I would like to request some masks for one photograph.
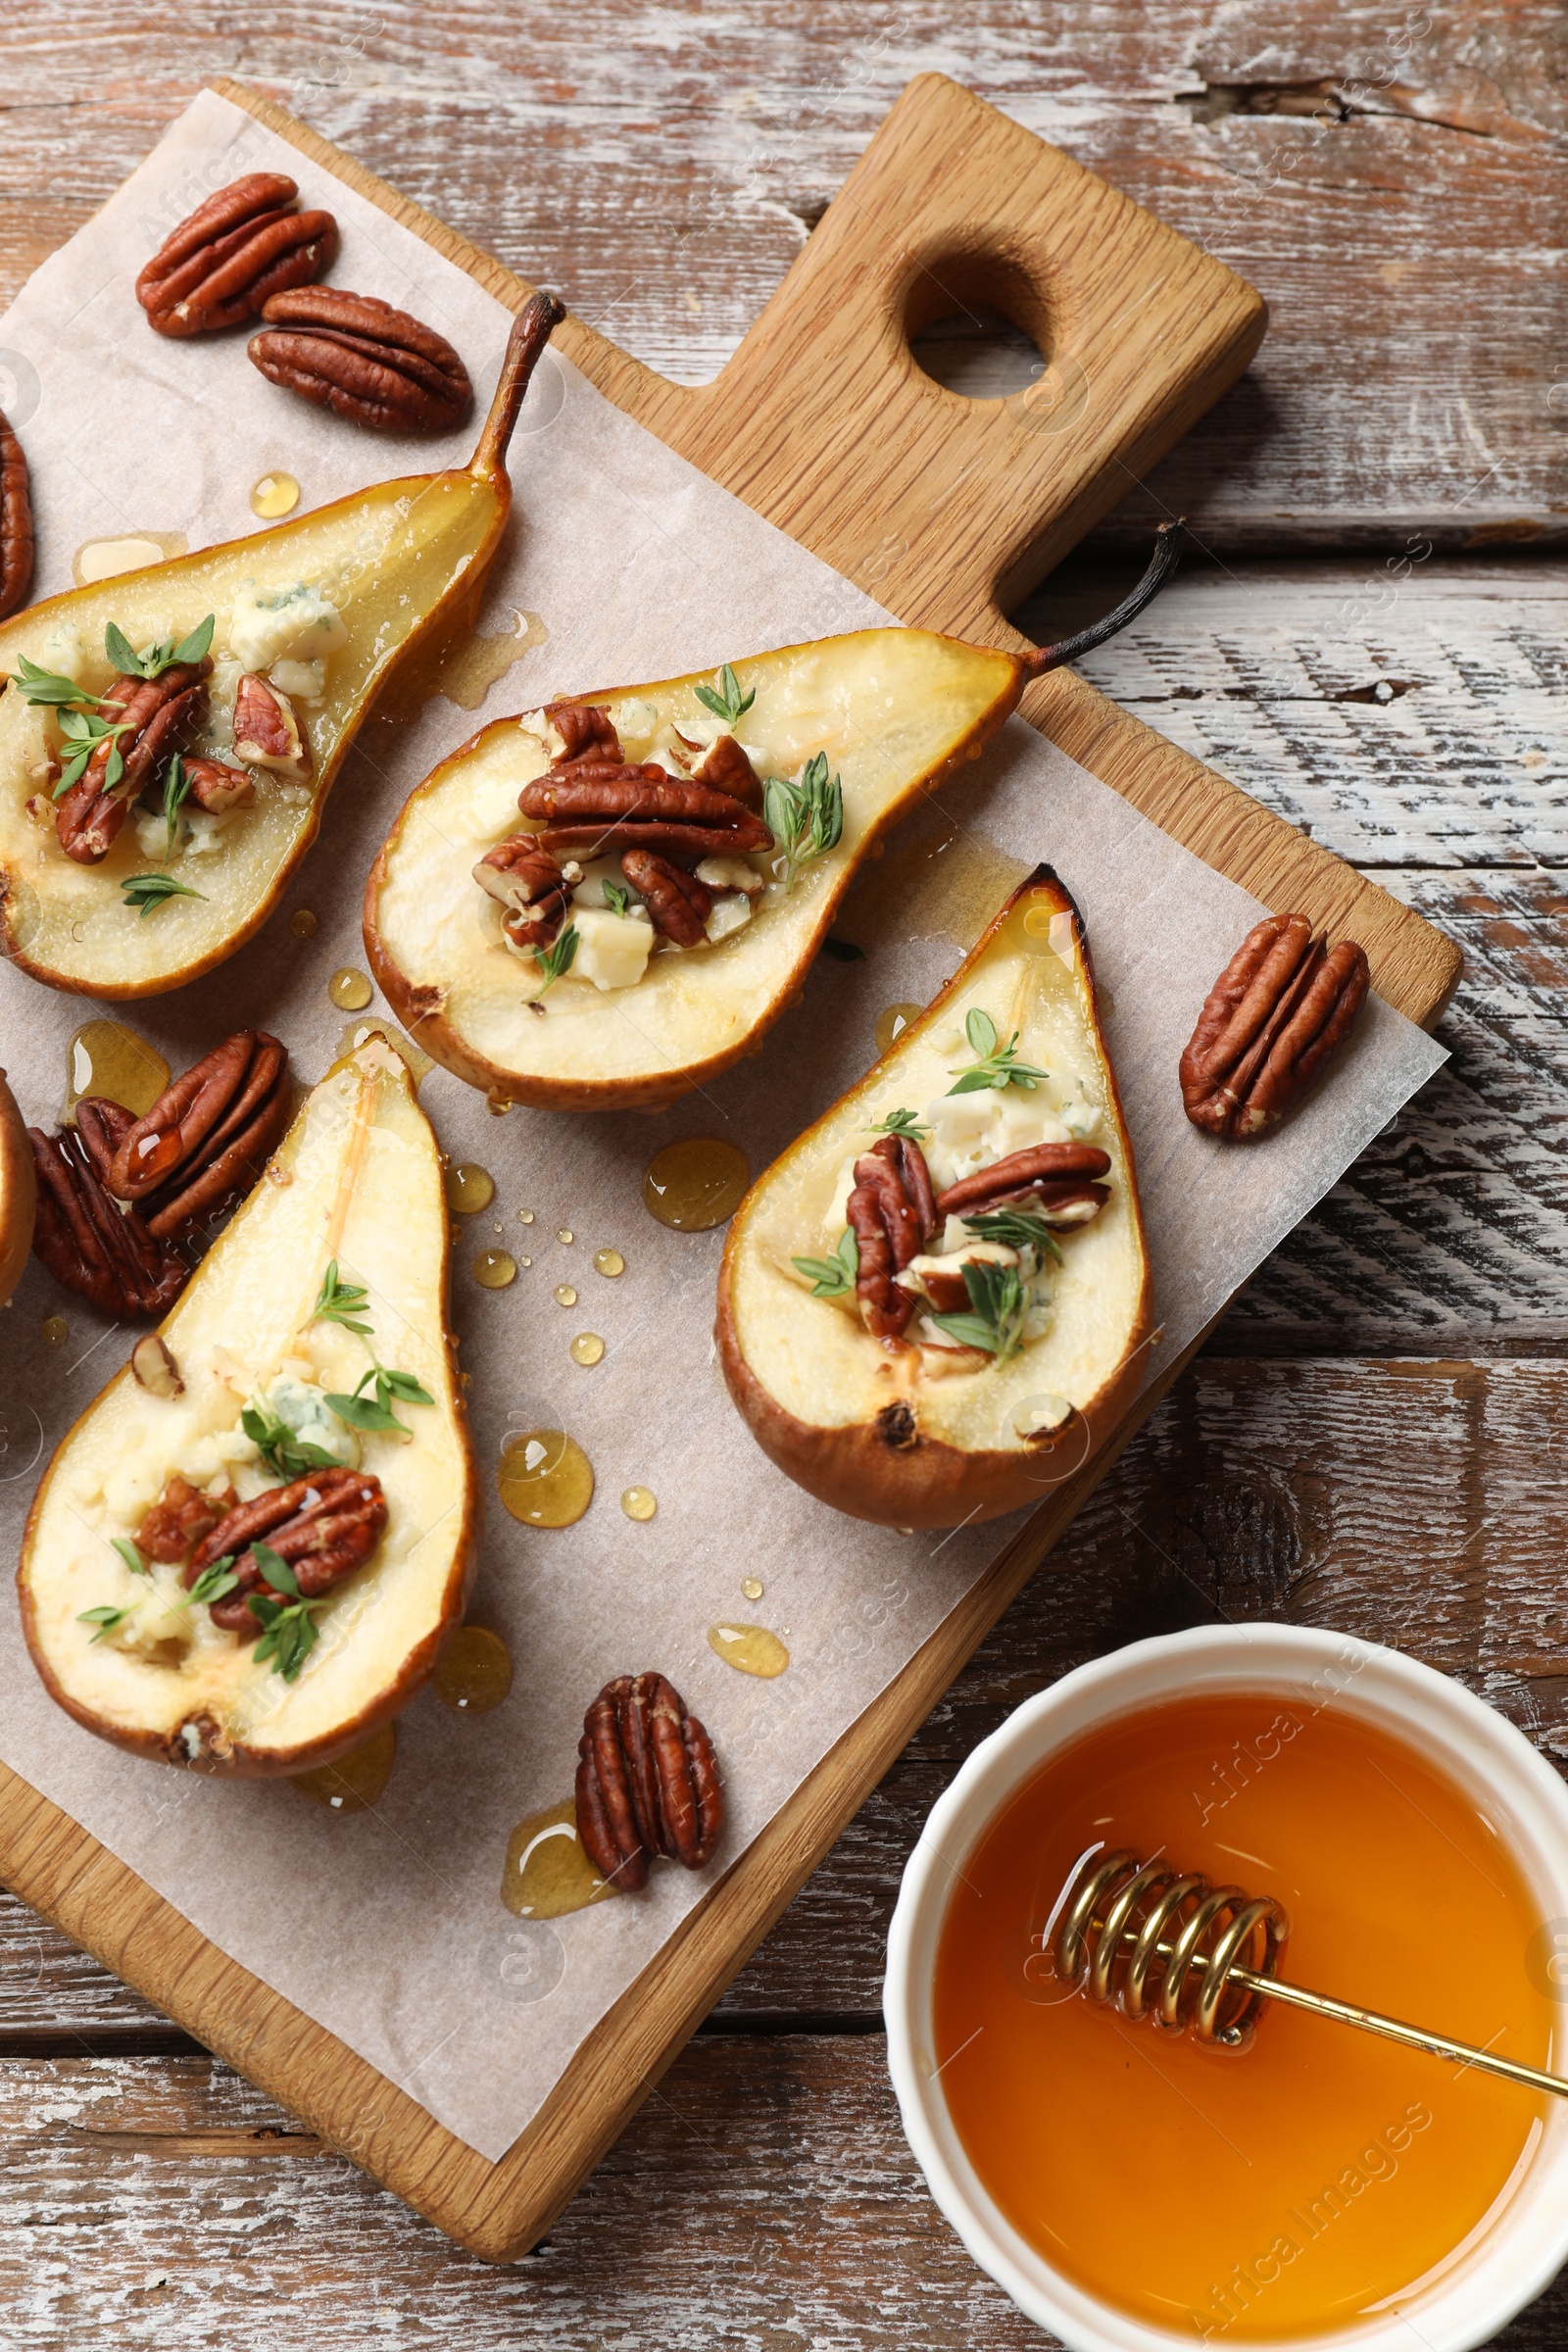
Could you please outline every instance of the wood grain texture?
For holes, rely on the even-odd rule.
[[[576,312],[666,377],[705,383],[731,354],[906,80],[940,69],[1096,172],[1260,287],[1274,325],[1247,379],[1115,509],[1109,527],[1141,536],[1161,513],[1186,510],[1213,546],[1402,545],[1420,532],[1450,546],[1566,535],[1561,470],[1564,277],[1556,260],[1566,181],[1561,16],[1544,0],[1466,0],[1441,11],[1299,0],[1287,12],[1254,0],[968,0],[959,18],[939,1],[733,0],[723,9],[593,0],[568,10],[454,0],[438,13],[405,0],[289,0],[240,19],[209,0],[172,12],[128,0],[29,0],[9,37],[0,203],[0,299],[100,204],[202,81],[228,72],[267,89],[523,275],[562,285]],[[986,389],[1027,381],[1028,345],[993,352],[981,335],[967,379]],[[954,286],[956,334],[973,336],[974,290]]]
[[[300,2352],[420,2339],[431,2325],[477,2346],[660,2338],[684,2344],[937,2346],[1042,2343],[966,2261],[921,2190],[891,2104],[877,2029],[883,1940],[901,1868],[928,1808],[965,1755],[1023,1698],[1084,1659],[1140,1636],[1205,1621],[1280,1616],[1395,1642],[1499,1703],[1559,1764],[1568,1756],[1568,1619],[1556,1589],[1561,1498],[1540,1470],[1542,1447],[1568,1411],[1564,1366],[1204,1360],[1194,1366],[965,1670],[720,2007],[711,2032],[691,2046],[534,2257],[501,2275],[458,2255],[221,2065],[197,2055],[152,2057],[157,2019],[14,1904],[0,1911],[0,2309],[26,2323],[18,2343],[77,2342],[95,2326],[132,2342]],[[1568,2324],[1568,2287],[1557,2287],[1499,2339],[1512,2352],[1546,2352]],[[373,2310],[356,2311],[346,2281],[373,2282]],[[90,2229],[90,2268],[69,2250]],[[808,2021],[815,2034],[765,2031]]]

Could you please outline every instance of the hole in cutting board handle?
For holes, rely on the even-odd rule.
[[[1049,299],[1030,272],[1006,256],[970,249],[953,249],[936,255],[915,257],[905,294],[904,323],[912,356],[923,372],[950,391],[976,401],[1005,400],[1016,422],[1049,434],[1064,429],[1079,417],[1088,402],[1088,378],[1070,354],[1060,353]]]

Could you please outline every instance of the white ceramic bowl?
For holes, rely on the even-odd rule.
[[[1568,1922],[1568,1789],[1520,1732],[1452,1680],[1385,1647],[1321,1631],[1272,1624],[1200,1629],[1134,1644],[1072,1673],[1021,1707],[973,1753],[931,1814],[905,1872],[890,1935],[884,1996],[889,2064],[906,2134],[935,2199],[973,2256],[1027,2315],[1077,2352],[1168,2352],[1195,2339],[1151,2327],[1092,2295],[1054,2268],[1005,2219],[973,2170],[948,2113],[933,2055],[932,1990],[939,1931],[955,1873],[1004,1803],[1048,1756],[1107,1719],[1197,1690],[1323,1694],[1414,1745],[1479,1799],[1509,1845],[1548,1923]],[[1503,2209],[1442,2277],[1394,2316],[1290,2339],[1279,2352],[1408,2352],[1418,2342],[1437,2352],[1473,2352],[1544,2288],[1568,2256],[1568,2102],[1552,2102],[1546,2126]]]

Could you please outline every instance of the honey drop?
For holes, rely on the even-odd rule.
[[[531,1225],[535,1220],[535,1212],[531,1209],[518,1209],[516,1213],[517,1221],[525,1225]]]
[[[556,1287],[554,1296],[558,1303],[564,1308],[577,1304],[577,1292],[569,1285],[564,1284]]]
[[[287,472],[275,472],[263,475],[257,480],[250,493],[250,508],[258,517],[268,520],[278,519],[292,513],[299,502],[301,493],[298,481]]]
[[[598,1874],[582,1847],[577,1833],[574,1803],[571,1799],[526,1816],[514,1829],[509,1841],[501,1890],[504,1905],[517,1917],[547,1919],[562,1916],[612,1895],[617,1891]]]
[[[511,1099],[495,1091],[486,1095],[486,1109],[492,1115],[498,1117],[508,1115],[514,1106]]]
[[[489,1290],[498,1290],[510,1286],[516,1276],[517,1266],[513,1256],[504,1250],[489,1249],[479,1253],[474,1262],[473,1273],[476,1284]]]
[[[599,1334],[585,1332],[575,1336],[569,1345],[569,1352],[575,1363],[589,1369],[602,1361],[606,1348],[606,1343]]]
[[[508,1645],[498,1635],[483,1627],[465,1625],[457,1630],[448,1642],[434,1671],[433,1684],[437,1696],[452,1709],[478,1714],[490,1711],[507,1697],[513,1683],[513,1663]]]
[[[362,1812],[374,1806],[385,1789],[395,1760],[396,1746],[395,1727],[389,1723],[331,1763],[301,1774],[289,1776],[294,1787],[325,1808],[342,1813]]]
[[[49,1346],[61,1346],[69,1335],[69,1323],[63,1315],[53,1314],[43,1319],[40,1325],[40,1335]]]
[[[456,1214],[467,1216],[478,1213],[487,1208],[494,1198],[495,1186],[492,1176],[480,1165],[469,1163],[460,1163],[447,1168],[444,1179],[447,1203]]]
[[[874,1027],[874,1039],[878,1054],[885,1054],[913,1020],[924,1010],[924,1006],[916,1003],[901,1001],[888,1005],[877,1016]]]
[[[290,919],[290,931],[293,937],[301,941],[314,937],[318,927],[318,918],[311,908],[302,907],[295,910]]]
[[[634,1522],[645,1523],[653,1519],[657,1511],[657,1499],[651,1490],[641,1486],[633,1486],[624,1491],[621,1496],[621,1507],[625,1515]]]
[[[564,1227],[557,1230],[558,1243],[569,1247],[574,1241],[574,1234],[570,1228]]]
[[[352,1012],[362,1010],[370,1004],[373,992],[370,983],[364,973],[353,967],[343,967],[333,973],[327,985],[328,998],[339,1009]]]
[[[498,1471],[498,1484],[502,1504],[514,1518],[526,1525],[543,1528],[560,1528],[573,1524],[585,1514],[594,1494],[594,1473],[587,1456],[572,1439],[559,1431],[542,1429],[515,1434],[505,1444]]]
[[[177,558],[188,551],[184,534],[148,532],[90,540],[78,547],[73,560],[73,575],[75,586],[87,586]]]
[[[748,1576],[742,1580],[740,1588],[743,1596],[753,1601],[760,1600],[763,1595],[764,1588],[762,1582],[754,1576]]]
[[[68,1049],[67,1094],[61,1116],[66,1123],[73,1120],[77,1101],[85,1095],[112,1100],[141,1118],[169,1085],[171,1072],[167,1060],[133,1031],[117,1020],[93,1019],[76,1030]]]
[[[710,1646],[727,1664],[744,1673],[768,1679],[781,1675],[790,1664],[790,1653],[782,1641],[769,1630],[760,1626],[719,1624],[709,1628],[708,1639]]]
[[[751,1181],[748,1162],[737,1147],[719,1138],[692,1138],[663,1147],[650,1162],[643,1176],[644,1200],[651,1214],[666,1227],[681,1231],[706,1231],[727,1222],[742,1200]]]
[[[607,1278],[616,1278],[624,1272],[625,1261],[621,1253],[613,1249],[602,1249],[595,1253],[593,1261],[596,1272]]]

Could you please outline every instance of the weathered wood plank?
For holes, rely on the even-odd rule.
[[[368,14],[354,0],[284,1],[239,30],[211,0],[167,18],[106,0],[34,0],[7,46],[6,151],[0,162],[0,299],[103,200],[202,79],[227,71],[263,86],[526,276],[560,283],[581,315],[677,381],[707,381],[733,349],[906,80],[935,66],[1105,175],[1252,279],[1270,301],[1274,328],[1250,375],[1102,528],[1115,536],[1183,507],[1215,545],[1393,544],[1421,531],[1448,546],[1568,534],[1558,481],[1564,280],[1556,264],[1565,183],[1555,10],[1479,0],[1438,13],[1302,4],[1292,13],[1194,0],[1152,13],[1133,0],[1098,0],[1071,10],[972,0],[958,24],[939,0],[906,0],[877,11],[834,0],[804,13],[784,0],[739,0],[717,16],[614,0],[525,12],[456,0],[438,13],[395,0]],[[969,353],[972,385],[1017,382],[1018,353]],[[956,312],[964,316],[962,271],[952,272]]]
[[[688,2047],[623,2138],[533,2255],[512,2270],[486,2269],[291,2127],[286,2115],[209,2059],[14,2061],[0,2068],[0,2279],[8,2345],[55,2347],[98,2337],[173,2352],[318,2352],[457,2340],[478,2352],[527,2345],[662,2344],[675,2352],[797,2352],[804,2343],[827,2352],[951,2352],[976,2344],[1022,2352],[1051,2346],[972,2264],[930,2201],[901,2132],[878,2036],[703,2040]],[[1496,2340],[1510,2352],[1550,2352],[1568,2320],[1568,2292],[1560,2282]]]

